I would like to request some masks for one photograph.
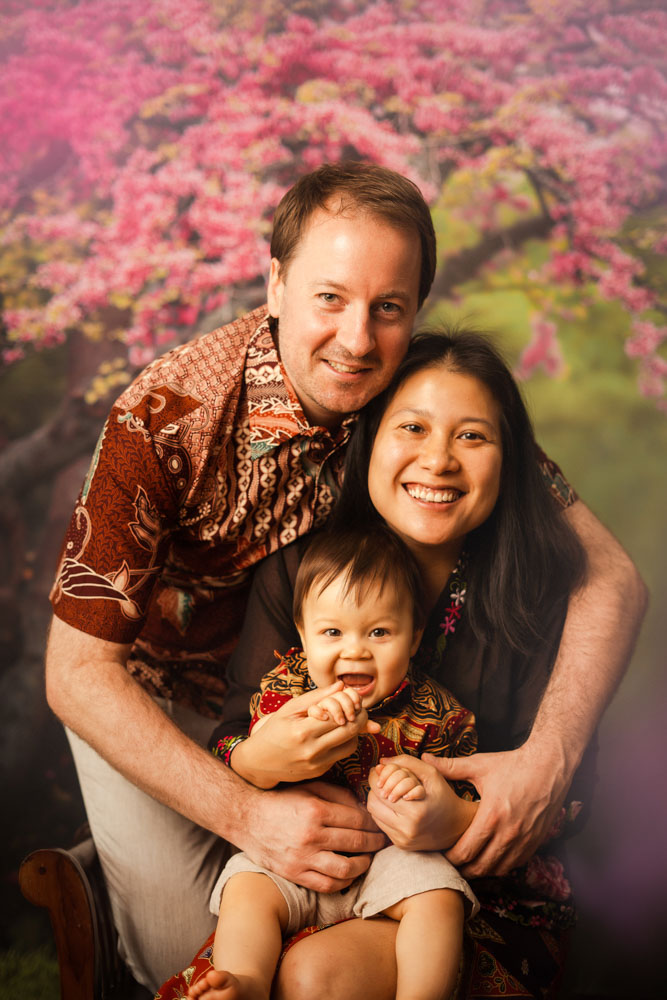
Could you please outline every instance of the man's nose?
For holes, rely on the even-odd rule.
[[[362,358],[371,353],[375,346],[375,340],[372,328],[372,319],[367,308],[361,305],[357,307],[349,306],[340,319],[336,337],[337,341],[351,357]]]

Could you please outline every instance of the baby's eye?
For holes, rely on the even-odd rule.
[[[389,630],[383,627],[379,627],[372,630],[370,634],[372,638],[381,638],[389,635]]]
[[[325,630],[323,634],[329,637],[337,637],[341,634],[339,629],[332,627]]]

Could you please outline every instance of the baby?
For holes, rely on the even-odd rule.
[[[326,774],[326,779],[348,785],[365,802],[371,768],[378,767],[377,793],[391,801],[424,799],[425,790],[413,772],[380,759],[407,753],[417,756],[425,752],[451,756],[475,752],[474,718],[444,689],[413,669],[409,663],[419,644],[425,611],[419,569],[404,543],[387,528],[316,536],[300,565],[295,587],[294,616],[304,651],[291,650],[263,680],[251,703],[252,720],[248,737],[225,737],[215,751],[239,774],[250,781],[258,766],[256,733],[272,713],[292,699],[305,696],[308,706],[305,722],[320,734],[356,721],[359,731],[356,749],[351,755],[348,736],[338,761]],[[387,917],[399,922],[396,940],[397,1000],[445,1000],[455,987],[460,961],[464,915],[477,911],[477,903],[467,883],[439,852],[413,852],[390,846],[376,853],[367,872],[339,893],[320,893],[296,885],[236,853],[226,865],[212,894],[211,909],[219,915],[213,950],[213,969],[191,986],[187,997],[214,1000],[245,998],[268,1000],[284,939],[313,924],[328,924],[349,917]],[[451,791],[452,843],[470,822],[476,806]],[[293,781],[287,769],[277,780]],[[313,689],[322,690],[322,699],[313,700]]]

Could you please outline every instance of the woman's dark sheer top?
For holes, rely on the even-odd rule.
[[[429,617],[416,660],[419,666],[455,695],[458,700],[475,714],[479,739],[478,752],[488,752],[515,749],[527,738],[555,659],[567,608],[565,600],[544,609],[543,640],[530,656],[478,640],[468,625],[464,605],[454,631],[448,631],[447,612],[451,605],[449,582]],[[252,694],[259,689],[261,679],[276,663],[276,654],[283,655],[291,646],[300,646],[300,639],[292,618],[292,599],[294,583],[301,555],[308,543],[307,538],[283,549],[263,561],[255,574],[241,636],[227,670],[228,690],[224,704],[222,720],[211,741],[213,747],[221,736],[246,733],[250,722],[249,704]],[[589,786],[580,801],[589,802],[593,753],[588,753],[577,779]]]

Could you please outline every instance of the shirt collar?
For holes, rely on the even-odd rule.
[[[371,717],[377,713],[385,713],[389,707],[394,707],[394,703],[403,703],[411,698],[412,682],[411,671],[411,666],[406,676],[392,692],[384,697],[379,703],[370,707],[369,714]]]
[[[257,458],[287,441],[299,436],[327,436],[336,445],[346,443],[358,414],[350,414],[343,419],[339,428],[333,434],[325,428],[310,424],[296,395],[278,355],[272,329],[274,323],[267,313],[250,338],[246,352],[245,383],[250,433],[251,457]]]

